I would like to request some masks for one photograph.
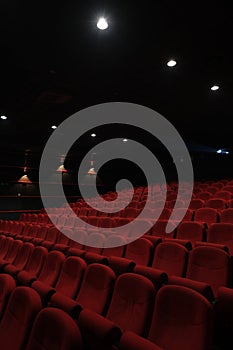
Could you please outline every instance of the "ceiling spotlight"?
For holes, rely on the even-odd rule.
[[[101,30],[104,30],[108,28],[108,24],[105,18],[102,17],[101,19],[100,17],[97,23],[97,28]]]
[[[173,60],[169,60],[167,63],[168,68],[169,67],[173,67],[176,66],[177,62],[176,61],[172,59]]]
[[[50,128],[55,129],[58,127],[54,125]]]
[[[92,132],[91,137],[96,137],[96,135],[97,134],[93,133]]]
[[[123,142],[127,142],[129,140],[125,138],[124,137]]]
[[[7,116],[3,115],[1,117],[2,120],[6,120],[7,118]]]
[[[219,88],[219,86],[217,85],[213,85],[211,88],[212,91],[217,91]]]
[[[229,154],[229,151],[225,149],[219,149],[219,151],[218,149],[216,153],[221,154]]]

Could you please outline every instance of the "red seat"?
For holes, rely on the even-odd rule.
[[[32,324],[37,314],[42,308],[41,301],[39,296],[33,289],[26,287],[17,287],[12,293],[3,317],[0,324],[0,339],[1,349],[8,350],[20,350],[25,349],[26,344],[28,337],[30,333]]]
[[[31,276],[38,276],[42,268],[45,259],[48,253],[47,249],[43,247],[35,247],[33,251],[31,256],[28,261],[24,269],[17,274],[17,283],[26,285],[29,283]]]
[[[83,277],[85,271],[87,266],[84,260],[78,257],[68,257],[65,261],[62,268],[60,275],[54,287],[49,286],[48,284],[43,284],[37,282],[37,288],[39,288],[39,293],[43,300],[47,303],[51,297],[55,293],[59,293],[67,297],[71,298],[75,297],[80,287]],[[35,282],[34,286],[36,285]]]
[[[36,318],[32,329],[28,343],[25,350],[42,350],[46,349],[53,350],[81,350],[83,347],[81,335],[78,327],[74,320],[61,310],[51,308],[47,308],[38,313]]]
[[[113,271],[107,266],[100,264],[95,263],[88,266],[85,272],[81,287],[76,297],[75,301],[69,298],[57,293],[52,296],[50,303],[50,305],[60,308],[69,313],[77,317],[82,308],[86,308],[98,313],[102,314],[106,311],[112,292],[115,280],[115,275]]]
[[[203,241],[206,239],[205,230],[205,229],[202,223],[196,222],[182,222],[178,225],[176,233],[176,238],[180,239],[189,240],[192,242],[199,241]]]
[[[43,297],[44,286],[48,286],[53,287],[56,283],[62,268],[65,258],[64,254],[58,251],[51,251],[47,256],[45,260],[42,268],[38,276],[31,276],[30,279],[29,284]]]
[[[204,207],[205,201],[201,199],[195,198],[191,200],[189,205],[189,209],[194,210],[196,210],[200,208]]]
[[[102,251],[102,255],[107,256],[114,256],[123,257],[125,252],[125,246],[127,242],[122,236],[112,235],[105,239],[104,246],[105,246]],[[111,248],[108,248],[109,247]]]
[[[27,263],[33,251],[34,247],[34,245],[30,243],[24,243],[21,248],[20,248],[14,261],[13,264],[9,264],[4,267],[4,272],[12,275],[16,275],[19,271],[23,270]]]
[[[187,266],[188,256],[188,251],[185,247],[180,244],[175,243],[171,242],[161,242],[157,247],[155,251],[154,258],[152,263],[152,267],[163,271],[170,275],[183,276],[185,275]]]
[[[231,282],[231,260],[229,255],[224,251],[216,248],[200,246],[193,249],[190,253],[189,261],[186,276],[186,278],[202,282],[209,283],[213,290],[215,296],[217,295],[217,291],[220,286],[230,286]]]
[[[57,240],[58,236],[60,233],[60,231],[56,228],[52,226],[48,230],[45,240],[41,242],[41,245],[46,248],[49,249],[51,249],[53,247]]]
[[[153,243],[148,240],[144,238],[140,238],[126,246],[125,257],[126,258],[133,261],[137,264],[149,266],[149,265],[151,261],[152,255],[154,248]]]
[[[18,240],[14,240],[11,244],[4,258],[5,259],[0,259],[0,269],[2,269],[8,264],[12,264],[14,261],[16,257],[19,250],[23,244],[22,241]]]
[[[120,340],[120,349],[123,350],[165,350],[160,347],[144,338],[143,338],[132,332],[128,331],[125,331]]]
[[[151,230],[151,235],[154,235],[160,237],[174,237],[175,233],[175,223],[174,226],[174,230],[172,232],[168,233],[166,233],[166,229],[168,221],[166,220],[158,220],[154,225]]]
[[[213,208],[218,210],[219,211],[226,209],[227,205],[227,203],[224,199],[218,198],[212,198],[207,201],[206,202],[205,206],[209,208]]]
[[[233,224],[229,223],[215,223],[217,224],[212,224],[209,228],[207,234],[207,241],[210,243],[214,243],[226,245],[229,249],[231,255],[233,255]]]
[[[220,223],[229,223],[233,224],[233,208],[226,208],[228,209],[223,210],[220,215]]]
[[[204,223],[209,226],[210,224],[215,223],[219,221],[219,217],[218,212],[216,209],[212,208],[200,208],[196,210],[194,214],[194,221],[196,221]]]
[[[0,321],[2,317],[5,311],[5,310],[9,297],[14,289],[16,288],[16,284],[14,278],[9,275],[5,274],[1,274],[0,277]]]
[[[144,336],[148,333],[154,302],[155,294],[155,290],[151,281],[144,277],[136,274],[129,273],[122,275],[117,279],[109,308],[105,318],[92,312],[85,310],[81,312],[79,319],[79,325],[82,333],[87,340],[88,346],[92,349],[102,348],[101,343],[104,349],[111,349],[111,345],[116,341],[114,332],[115,328],[119,327],[121,332],[129,330]],[[98,333],[96,330],[97,327]]]
[[[148,339],[157,345],[167,350],[179,350],[183,349],[196,350],[210,350],[212,345],[212,328],[213,310],[211,304],[200,294],[188,288],[180,286],[163,286],[158,292],[156,297],[154,311],[149,334]]]

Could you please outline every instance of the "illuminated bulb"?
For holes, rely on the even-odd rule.
[[[91,137],[96,137],[96,135],[97,134],[93,133],[92,132]]]
[[[50,128],[55,129],[58,127],[54,125]]]
[[[124,137],[123,142],[127,142],[129,140],[125,138]]]
[[[217,85],[213,85],[211,88],[212,91],[217,91],[219,88],[219,86]]]
[[[99,19],[97,23],[97,25],[98,29],[103,30],[104,30],[108,28],[108,24],[105,18],[103,18],[103,17]]]
[[[222,150],[220,148],[217,152],[218,154],[222,153]]]
[[[170,67],[174,67],[177,63],[175,60],[171,60],[167,62],[167,66]]]
[[[8,118],[4,115],[2,115],[1,118],[2,120],[6,120]]]

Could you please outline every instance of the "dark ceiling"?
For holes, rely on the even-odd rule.
[[[172,123],[191,147],[201,150],[224,147],[231,149],[233,145],[232,130],[232,104],[233,78],[232,55],[233,13],[230,2],[218,1],[121,1],[80,1],[74,0],[60,1],[2,0],[1,5],[0,19],[1,39],[1,82],[0,111],[1,115],[7,115],[8,119],[0,121],[1,162],[5,164],[7,158],[11,157],[17,164],[21,163],[25,148],[39,155],[52,131],[51,126],[56,125],[75,112],[89,106],[100,103],[114,101],[123,101],[137,103],[150,107],[159,112]],[[114,136],[118,133],[118,137],[133,137],[134,131],[114,127],[107,130],[101,129],[95,142]],[[104,15],[109,20],[109,29],[101,32],[96,26],[97,18]],[[92,141],[89,134],[82,139],[80,149],[85,150]],[[174,68],[167,67],[166,62],[172,57],[178,62]],[[214,84],[220,85],[220,89],[214,92],[209,89]]]

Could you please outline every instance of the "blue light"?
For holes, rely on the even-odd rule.
[[[216,151],[216,153],[221,154],[230,154],[228,153],[230,152],[225,149],[220,149]]]

